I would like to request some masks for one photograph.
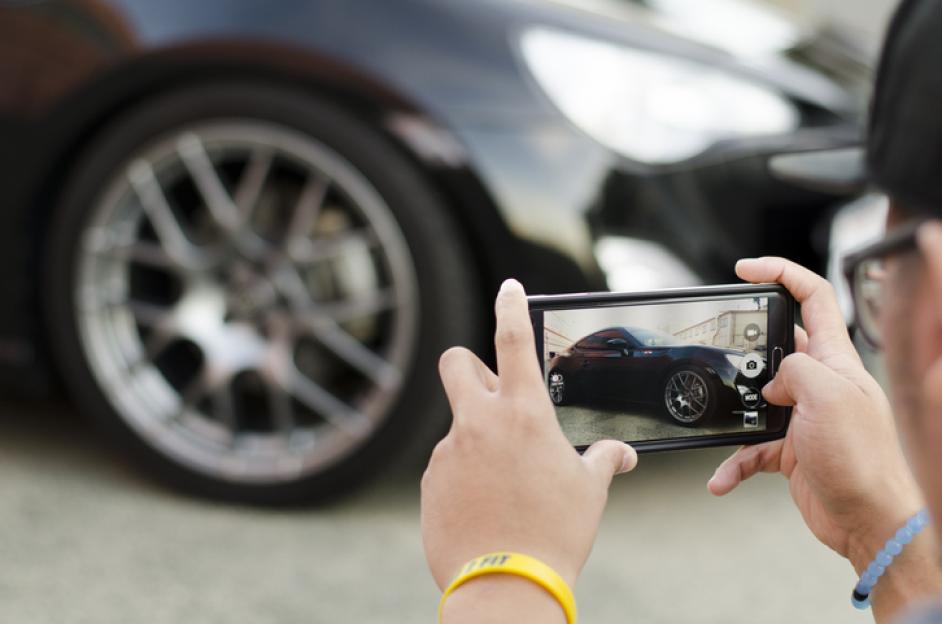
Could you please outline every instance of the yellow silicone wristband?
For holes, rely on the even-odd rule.
[[[576,624],[577,616],[575,598],[570,588],[563,578],[548,565],[539,560],[524,554],[509,552],[497,552],[484,555],[467,562],[459,573],[444,591],[439,605],[438,616],[440,623],[445,600],[461,585],[474,578],[488,574],[510,574],[525,578],[539,585],[557,600],[564,611],[568,624]]]

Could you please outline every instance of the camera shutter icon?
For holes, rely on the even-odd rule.
[[[760,375],[764,370],[765,364],[761,357],[756,353],[750,353],[745,355],[740,365],[740,371],[743,376],[750,379],[754,379]]]

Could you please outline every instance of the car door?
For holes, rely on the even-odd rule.
[[[629,334],[628,339],[632,346],[630,350],[630,363],[626,368],[630,373],[625,385],[630,388],[632,402],[647,403],[653,400],[658,400],[661,392],[660,383],[664,373],[672,362],[671,347],[646,344],[639,338]]]
[[[605,370],[604,361],[607,356],[605,343],[596,333],[585,337],[577,344],[575,350],[577,358],[572,367],[580,387],[588,398],[604,396],[606,392],[603,376]]]
[[[632,370],[632,344],[626,338],[622,330],[607,330],[594,335],[594,347],[595,355],[592,366],[593,376],[597,381],[600,396],[618,399],[626,399],[630,389],[625,385],[631,382]]]

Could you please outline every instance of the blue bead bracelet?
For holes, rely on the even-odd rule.
[[[865,609],[870,606],[870,595],[879,579],[896,556],[900,554],[904,546],[910,543],[914,538],[929,522],[928,510],[923,509],[911,517],[885,544],[883,548],[869,565],[861,576],[852,593],[852,604],[858,609]]]

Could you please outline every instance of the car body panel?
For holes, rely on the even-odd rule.
[[[771,180],[765,172],[765,155],[799,146],[828,144],[857,136],[858,122],[852,102],[824,77],[786,59],[755,61],[674,34],[628,10],[618,18],[542,0],[464,2],[459,0],[286,0],[276,3],[239,0],[205,3],[176,0],[0,0],[0,82],[8,86],[0,97],[0,186],[5,194],[0,230],[18,233],[0,246],[8,306],[0,310],[0,380],[45,388],[48,381],[39,291],[45,224],[71,168],[91,139],[113,118],[156,93],[190,83],[237,80],[273,83],[327,97],[385,136],[420,167],[468,237],[480,268],[485,295],[508,274],[522,278],[532,293],[601,290],[610,285],[610,267],[602,265],[596,244],[604,236],[635,237],[668,248],[701,282],[728,280],[734,259],[753,253],[795,251],[799,260],[815,261],[806,230],[835,199],[798,190]],[[539,89],[521,62],[516,40],[521,30],[535,24],[578,32],[631,46],[692,58],[771,85],[799,102],[810,129],[827,126],[827,133],[812,132],[723,145],[682,166],[653,168],[632,162],[595,142],[570,123]]]
[[[552,358],[547,368],[548,372],[560,371],[576,386],[583,400],[611,399],[634,404],[660,405],[663,400],[664,385],[672,372],[687,366],[693,366],[705,370],[719,385],[722,390],[720,405],[737,407],[739,394],[735,383],[745,381],[735,366],[725,359],[725,354],[744,355],[740,350],[700,345],[646,346],[635,338],[635,330],[626,326],[600,330],[575,342],[571,347]],[[592,343],[619,338],[626,342],[625,347]]]

